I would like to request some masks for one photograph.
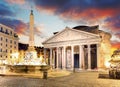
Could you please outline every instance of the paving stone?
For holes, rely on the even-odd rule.
[[[0,87],[120,87],[120,80],[110,79],[106,79],[98,78],[98,72],[81,72],[77,73],[74,73],[68,76],[60,77],[53,78],[49,78],[46,80],[47,79],[34,78],[18,77],[20,76],[15,77],[9,76],[1,76],[0,79]]]

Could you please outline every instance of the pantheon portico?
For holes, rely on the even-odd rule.
[[[77,68],[82,70],[83,69],[89,70],[90,69],[97,69],[104,66],[104,59],[105,58],[101,57],[100,49],[101,51],[101,39],[102,41],[100,34],[99,29],[98,31],[98,26],[94,26],[90,27],[86,26],[80,26],[80,29],[75,28],[71,28],[67,27],[61,31],[55,34],[51,37],[45,41],[43,42],[44,48],[44,57],[48,56],[48,64],[49,64],[55,69],[70,69]],[[46,54],[46,50],[49,50],[48,54]],[[82,30],[83,28],[87,30],[86,31]],[[91,32],[89,32],[89,29],[91,29]]]

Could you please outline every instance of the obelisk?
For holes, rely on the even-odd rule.
[[[34,44],[34,19],[33,10],[31,10],[30,16],[29,29],[30,30],[29,33],[29,45],[28,50],[31,51],[35,51]]]

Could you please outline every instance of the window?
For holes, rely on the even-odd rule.
[[[1,31],[3,31],[3,27],[1,27]]]
[[[7,32],[8,32],[7,28],[6,31]]]
[[[12,43],[12,40],[10,40],[10,43]]]
[[[12,50],[10,50],[10,53],[12,53]]]
[[[8,31],[7,28],[5,33],[8,34]]]
[[[8,39],[6,39],[6,42],[8,42]]]
[[[10,48],[12,48],[12,45],[10,45]]]
[[[12,35],[12,31],[10,31],[11,36]]]
[[[1,42],[3,40],[2,36],[1,38]]]
[[[0,52],[2,52],[2,49],[0,49]]]
[[[7,50],[6,48],[6,52],[7,54]]]
[[[16,41],[14,41],[14,44],[16,44]]]
[[[1,45],[2,47],[2,42]]]

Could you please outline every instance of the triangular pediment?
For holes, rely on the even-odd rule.
[[[42,43],[44,44],[49,43],[59,42],[68,41],[72,41],[79,40],[82,39],[80,40],[87,39],[85,40],[90,39],[96,38],[100,37],[96,34],[91,33],[79,30],[77,30],[73,29],[67,28],[65,29],[51,37]]]

